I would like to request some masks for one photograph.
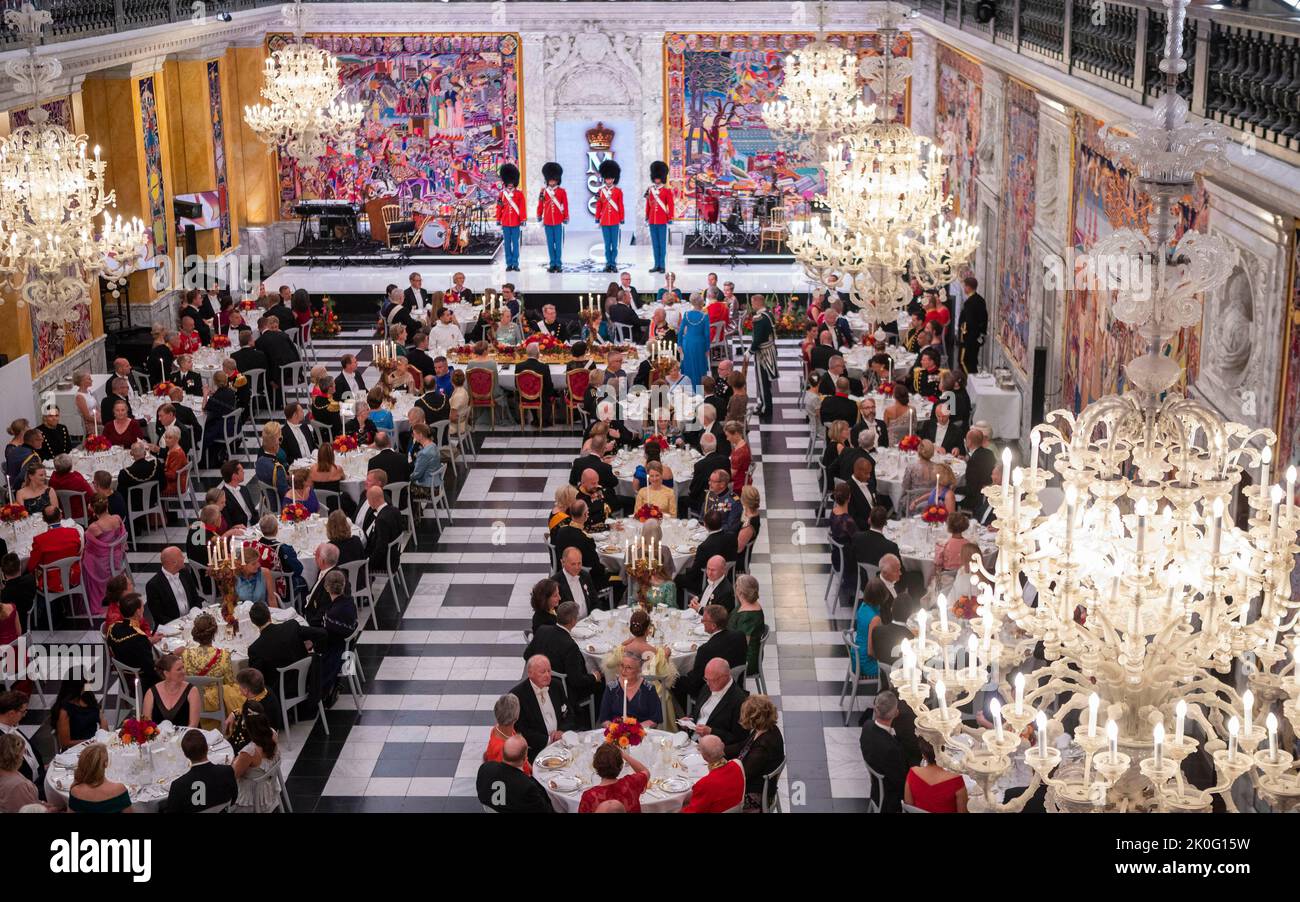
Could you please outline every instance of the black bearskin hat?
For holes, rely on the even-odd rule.
[[[552,181],[559,183],[562,181],[563,167],[559,164],[552,161],[544,164],[542,168],[543,179],[548,183]]]
[[[657,181],[667,184],[669,171],[667,164],[662,161],[653,161],[650,166],[650,177],[652,182]]]
[[[517,166],[511,163],[504,163],[499,167],[498,174],[504,186],[508,188],[514,188],[518,186],[520,174]]]
[[[600,164],[599,169],[599,173],[602,179],[612,179],[616,185],[621,177],[621,167],[617,162],[611,159],[607,159]]]

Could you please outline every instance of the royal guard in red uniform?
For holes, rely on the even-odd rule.
[[[538,197],[537,217],[542,222],[545,234],[549,260],[548,272],[557,273],[562,272],[562,249],[564,237],[564,225],[569,219],[569,209],[566,191],[560,185],[562,180],[563,168],[554,161],[545,163],[542,169],[545,185]]]
[[[518,188],[520,175],[517,167],[510,163],[505,163],[498,169],[502,184],[502,190],[496,206],[496,220],[502,229],[506,267],[506,271],[519,271],[519,256],[521,227],[526,221],[526,204],[523,192]]]
[[[669,172],[667,165],[662,161],[653,161],[650,167],[650,176],[652,184],[645,193],[646,205],[645,215],[649,230],[653,251],[654,265],[650,272],[665,272],[665,263],[668,240],[668,228],[674,217],[674,199],[672,190],[666,184]]]
[[[606,267],[605,272],[618,272],[617,258],[621,224],[625,221],[625,209],[621,189],[616,186],[622,173],[620,165],[612,159],[607,159],[599,165],[599,173],[604,183],[598,192],[595,213],[603,235]]]

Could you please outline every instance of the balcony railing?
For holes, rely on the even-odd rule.
[[[1161,2],[1151,0],[994,0],[992,21],[978,22],[975,0],[921,0],[921,13],[1148,106],[1164,91],[1164,78],[1158,67],[1163,52],[1168,17]],[[1194,114],[1213,119],[1254,138],[1258,148],[1300,165],[1300,17],[1235,12],[1222,9],[1192,8],[1184,24],[1184,53],[1189,65],[1178,81],[1177,92],[1189,101]]]

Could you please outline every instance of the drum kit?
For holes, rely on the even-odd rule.
[[[416,222],[412,243],[454,254],[464,252],[473,238],[480,236],[486,231],[487,215],[485,206],[467,203],[454,204],[435,204],[417,200],[411,202],[411,218]]]
[[[780,203],[780,195],[773,193],[757,193],[752,190],[725,185],[705,184],[696,179],[695,184],[695,223],[694,244],[718,249],[736,245],[742,248],[757,245],[762,228],[771,218],[772,212]]]

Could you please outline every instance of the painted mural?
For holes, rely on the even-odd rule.
[[[1146,342],[1124,325],[1110,320],[1110,295],[1087,288],[1085,282],[1075,281],[1084,285],[1066,293],[1063,399],[1076,412],[1096,398],[1123,390],[1125,382],[1121,365],[1146,351]],[[1076,112],[1074,124],[1074,182],[1071,194],[1072,247],[1079,254],[1120,227],[1144,228],[1151,209],[1150,197],[1140,191],[1122,161],[1112,160],[1099,136],[1102,121]],[[1160,352],[1178,360],[1183,372],[1182,387],[1195,380],[1199,362],[1200,326],[1183,329]],[[1209,203],[1203,184],[1198,180],[1195,190],[1177,205],[1176,237],[1191,229],[1204,232],[1208,227]]]
[[[665,36],[666,159],[672,184],[687,201],[686,217],[693,213],[695,187],[752,191],[762,189],[769,180],[782,189],[810,199],[822,189],[819,163],[804,153],[781,146],[763,121],[762,103],[780,98],[785,54],[811,41],[815,35],[800,33],[670,33]],[[827,39],[856,52],[861,57],[880,55],[876,35],[868,33],[829,34]],[[910,38],[904,33],[897,38],[893,53],[899,56],[910,56]],[[908,107],[906,95],[898,101],[898,120],[907,121]],[[869,88],[865,97],[873,101]]]
[[[169,249],[167,225],[168,217],[163,168],[160,123],[153,76],[146,76],[139,80],[140,109],[147,194],[148,224],[151,230],[153,252],[155,256],[167,256]]]
[[[288,219],[298,198],[337,198],[360,202],[391,194],[418,205],[483,205],[494,201],[499,187],[497,167],[508,160],[522,166],[521,67],[518,36],[510,34],[459,34],[391,35],[319,34],[306,40],[337,55],[347,99],[366,106],[357,146],[331,149],[314,172],[302,172],[287,155],[279,158],[280,214]],[[272,34],[267,41],[270,51],[285,45],[290,36]]]
[[[1038,140],[1038,100],[1031,88],[1008,78],[1005,97],[1007,105],[1003,196],[1005,201],[1000,229],[1000,238],[997,310],[998,337],[1008,359],[1027,378],[1030,367],[1030,284],[1033,273],[1031,231],[1035,219],[1036,155]]]
[[[937,84],[935,111],[935,138],[943,149],[947,163],[945,189],[952,199],[951,215],[977,222],[977,179],[979,172],[977,151],[980,135],[982,92],[982,68],[970,58],[939,43],[936,68]]]
[[[1292,250],[1290,303],[1285,334],[1286,338],[1283,379],[1279,395],[1281,399],[1280,415],[1277,428],[1279,439],[1278,460],[1282,463],[1277,472],[1283,472],[1290,463],[1300,466],[1300,232],[1293,237]]]
[[[218,200],[220,249],[224,251],[230,248],[232,243],[232,228],[228,192],[226,155],[219,60],[214,60],[207,63],[207,73],[216,185]]]

